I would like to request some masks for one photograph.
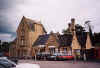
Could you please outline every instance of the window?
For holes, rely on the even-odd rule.
[[[21,36],[21,40],[25,40],[24,36]]]
[[[21,40],[21,47],[26,47],[26,40],[22,39]]]
[[[35,27],[34,26],[36,25],[32,24],[30,25],[33,32],[34,30],[35,32]]]
[[[27,56],[27,50],[24,50],[24,56]]]
[[[24,40],[21,40],[23,46],[24,43]]]
[[[22,27],[21,31],[21,35],[24,35],[25,33],[25,31]]]
[[[67,48],[66,48],[63,49],[65,54],[67,52]]]
[[[55,48],[50,48],[50,53],[53,54],[55,53]]]

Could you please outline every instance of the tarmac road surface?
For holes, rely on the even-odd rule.
[[[71,61],[41,61],[27,60],[20,60],[18,64],[25,63],[35,64],[39,64],[40,68],[100,68],[100,63],[92,62],[85,62],[79,61],[75,62]],[[24,68],[25,68],[25,67],[24,66]]]

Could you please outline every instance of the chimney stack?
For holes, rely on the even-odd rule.
[[[75,34],[75,19],[73,18],[71,18],[71,26],[72,34]]]
[[[75,19],[73,17],[71,20],[71,23],[75,24],[73,23],[75,23]]]

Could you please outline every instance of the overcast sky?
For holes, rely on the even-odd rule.
[[[71,18],[75,18],[76,19],[76,23],[81,24],[83,25],[86,20],[91,20],[91,24],[92,24],[94,28],[92,29],[96,32],[100,32],[100,14],[99,16],[100,10],[100,0],[0,0],[0,39],[3,40],[9,41],[13,40],[16,36],[16,30],[18,26],[19,22],[20,23],[22,16],[25,16],[34,20],[41,20],[42,23],[47,31],[48,32],[50,32],[52,30],[55,32],[61,32],[61,30],[67,28],[67,24],[69,23]]]

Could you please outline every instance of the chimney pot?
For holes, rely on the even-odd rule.
[[[73,18],[72,17],[71,22],[75,22],[75,18]]]

